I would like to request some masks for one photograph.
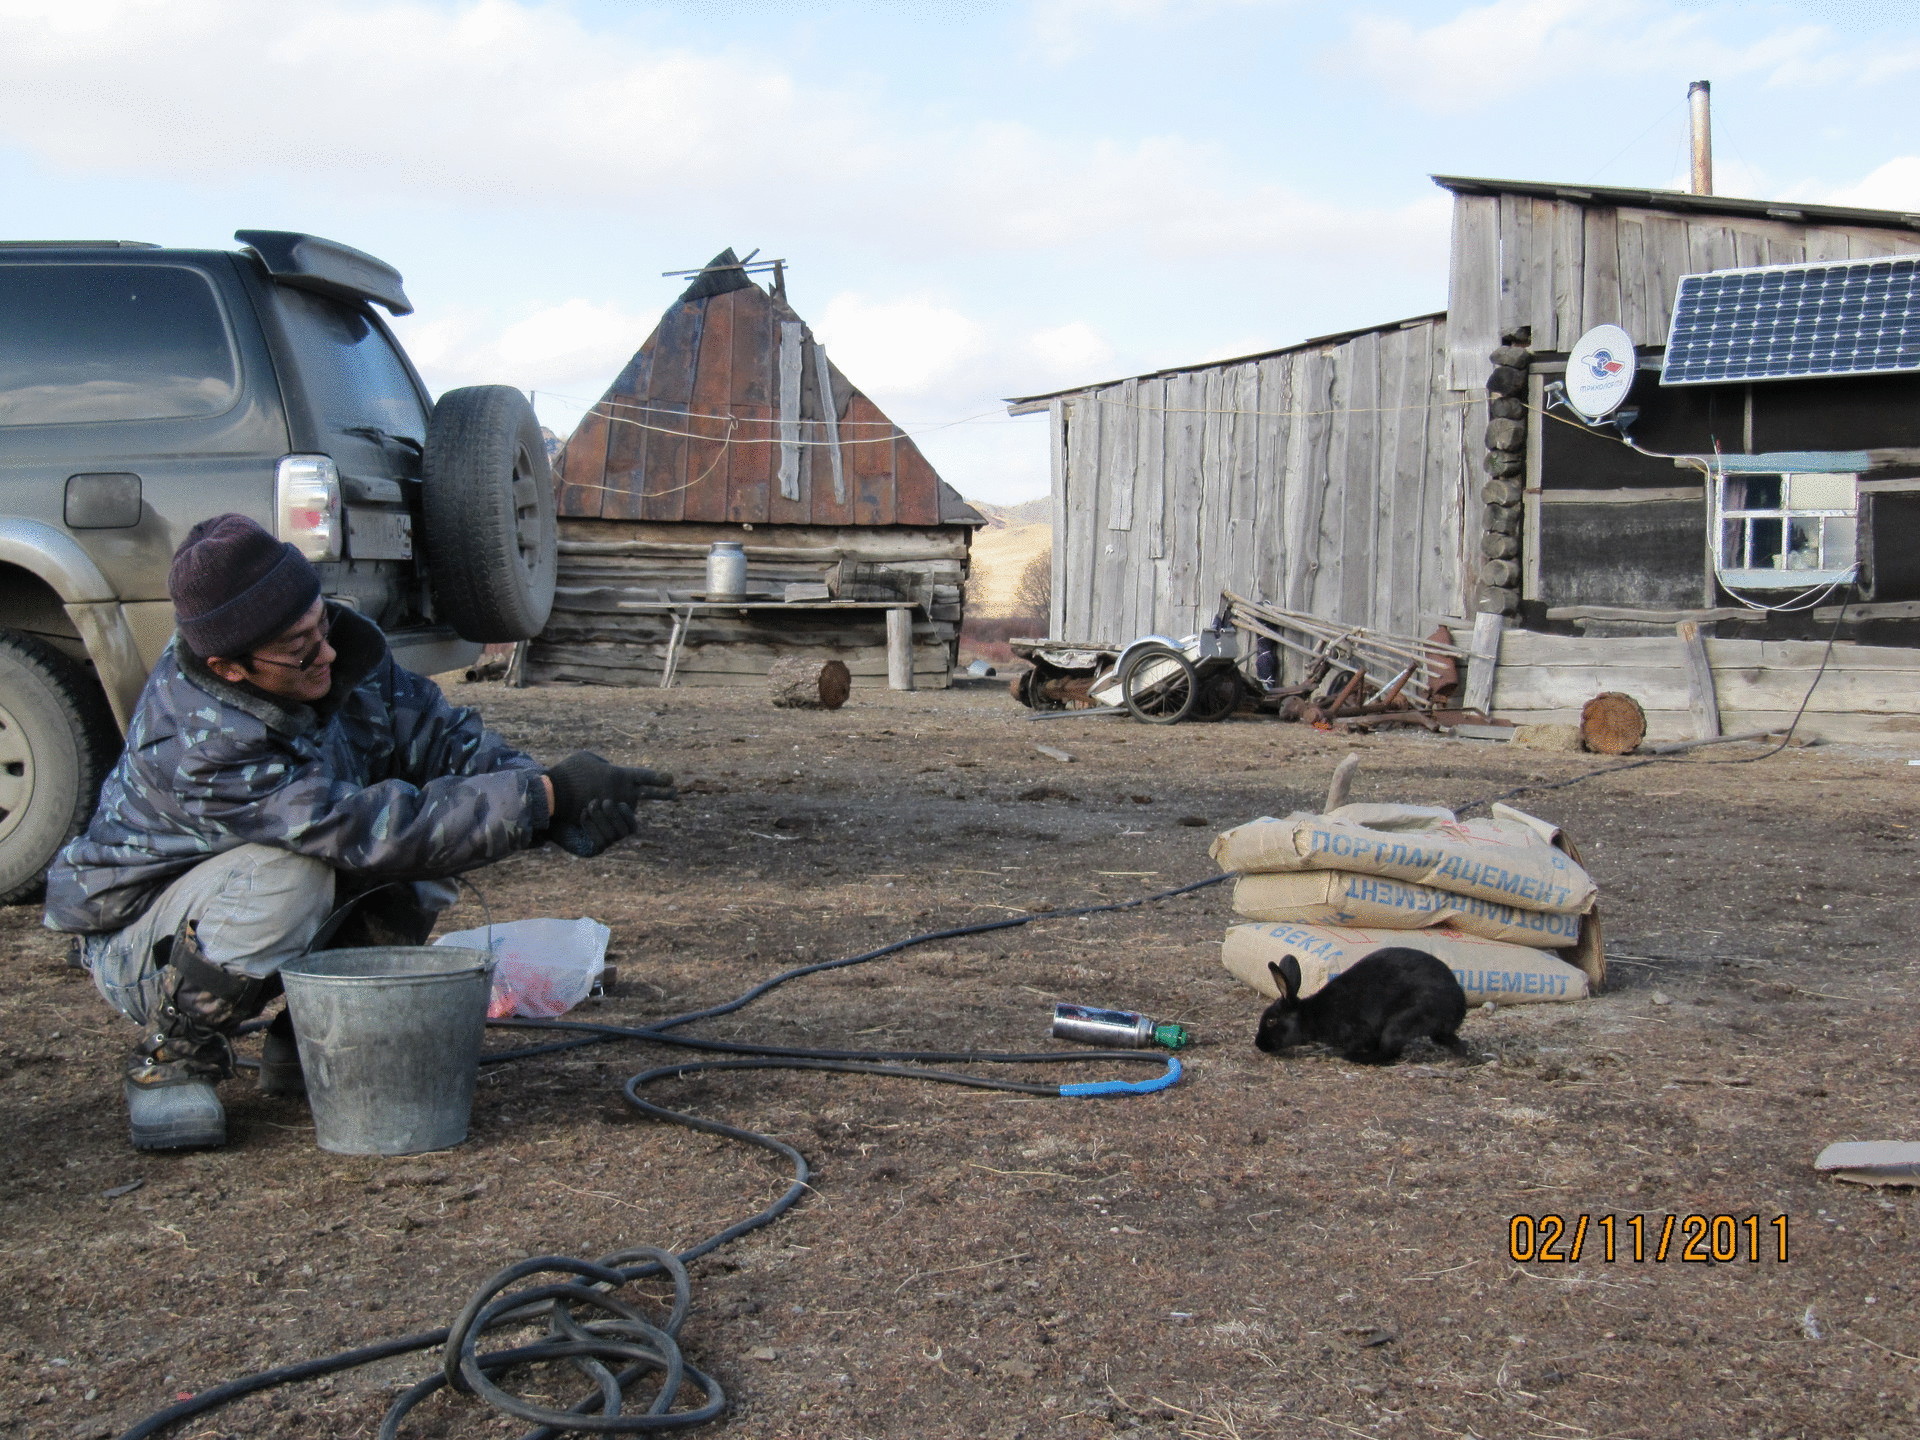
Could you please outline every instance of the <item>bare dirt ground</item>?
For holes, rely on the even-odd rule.
[[[1260,1003],[1219,968],[1225,888],[1105,917],[1033,924],[799,982],[704,1033],[822,1046],[1040,1048],[1054,999],[1121,1005],[1190,1024],[1201,1038],[1178,1088],[1142,1099],[1042,1099],[863,1076],[752,1072],[661,1084],[654,1098],[788,1138],[815,1162],[814,1193],[789,1217],[698,1264],[686,1348],[734,1397],[725,1432],[742,1437],[1556,1437],[1890,1437],[1920,1434],[1919,1201],[1912,1190],[1855,1189],[1814,1176],[1811,1158],[1834,1139],[1915,1138],[1916,854],[1920,776],[1899,753],[1815,749],[1736,766],[1730,748],[1518,801],[1571,829],[1600,882],[1615,961],[1608,993],[1587,1003],[1474,1012],[1464,1030],[1474,1061],[1423,1048],[1392,1069],[1356,1068],[1322,1052],[1267,1058],[1249,1044]],[[130,1038],[26,907],[1,912],[0,1130],[11,1158],[0,1184],[0,1435],[106,1437],[158,1405],[245,1371],[448,1322],[476,1281],[517,1256],[691,1243],[769,1202],[785,1179],[765,1154],[640,1118],[619,1099],[618,1081],[669,1052],[613,1045],[487,1070],[467,1145],[407,1161],[322,1154],[302,1105],[228,1086],[234,1143],[218,1154],[136,1155],[126,1144],[117,1073]],[[612,926],[622,992],[590,1013],[635,1021],[723,999],[774,970],[939,926],[1146,892],[1203,876],[1214,829],[1316,802],[1349,744],[1365,756],[1354,798],[1450,803],[1615,763],[1423,737],[1347,741],[1264,720],[1158,730],[1114,720],[1034,722],[999,693],[857,694],[836,714],[772,712],[751,693],[499,689],[455,691],[543,758],[584,746],[677,770],[688,794],[650,813],[643,836],[592,862],[541,849],[479,875],[498,917],[593,914]],[[432,1368],[421,1355],[238,1405],[179,1431],[199,1438],[370,1436],[394,1386]],[[1694,1216],[1758,1217],[1762,1257],[1721,1264],[1631,1259],[1626,1217]],[[1593,1230],[1578,1264],[1509,1258],[1510,1216],[1618,1216],[1619,1254],[1607,1264]],[[418,1411],[414,1436],[503,1437],[521,1428],[444,1396]],[[1788,1258],[1773,1251],[1774,1217],[1789,1217]]]

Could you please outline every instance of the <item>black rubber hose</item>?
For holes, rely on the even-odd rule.
[[[638,1089],[657,1080],[722,1069],[802,1069],[883,1075],[1040,1095],[1058,1095],[1060,1087],[923,1068],[942,1063],[1165,1063],[1152,1052],[1075,1050],[1028,1053],[812,1050],[703,1039],[666,1033],[695,1021],[734,1013],[789,980],[884,958],[920,944],[1002,930],[1040,921],[1124,910],[1210,888],[1234,877],[1225,873],[1155,894],[1093,905],[1032,913],[916,935],[854,956],[791,968],[753,986],[731,1001],[635,1027],[566,1020],[498,1020],[495,1027],[577,1031],[570,1039],[486,1054],[480,1063],[494,1064],[615,1040],[635,1040],[740,1056],[725,1060],[690,1060],[640,1071],[622,1085],[629,1103],[653,1118],[765,1149],[791,1164],[793,1180],[773,1204],[678,1254],[643,1246],[592,1262],[561,1256],[535,1257],[504,1268],[482,1282],[454,1325],[261,1372],[224,1383],[150,1414],[122,1433],[119,1440],[150,1440],[186,1420],[268,1389],[322,1377],[406,1353],[444,1346],[443,1370],[403,1392],[389,1409],[378,1435],[394,1440],[406,1415],[425,1398],[448,1386],[474,1391],[505,1412],[540,1423],[521,1440],[544,1440],[568,1432],[643,1434],[704,1423],[724,1413],[725,1393],[713,1378],[684,1363],[676,1333],[689,1305],[686,1264],[778,1219],[807,1192],[811,1170],[802,1152],[772,1136],[653,1104]],[[555,1361],[571,1362],[593,1385],[593,1392],[564,1412],[528,1405],[499,1390],[491,1377],[515,1366]],[[674,1279],[676,1301],[666,1322],[657,1327],[609,1295],[618,1285],[663,1274]],[[546,1317],[551,1331],[544,1341],[483,1353],[476,1346],[487,1330]],[[652,1369],[663,1373],[662,1383],[646,1414],[621,1414],[624,1389]],[[569,1282],[499,1295],[523,1278],[553,1272],[592,1279],[592,1287]],[[704,1393],[698,1408],[668,1413],[685,1381]],[[615,1315],[613,1320],[580,1322],[566,1304],[587,1304]],[[614,1372],[604,1360],[627,1362]]]

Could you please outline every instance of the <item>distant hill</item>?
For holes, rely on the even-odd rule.
[[[996,505],[988,502],[974,500],[966,502],[990,521],[990,528],[1005,528],[1035,524],[1051,524],[1051,496],[1042,496],[1037,498],[1009,506]]]
[[[968,618],[1010,617],[1015,613],[1014,596],[1021,575],[1031,560],[1051,549],[1051,498],[1044,496],[1008,507],[980,501],[967,502],[988,519],[988,525],[976,531],[971,550],[971,573],[968,586]]]

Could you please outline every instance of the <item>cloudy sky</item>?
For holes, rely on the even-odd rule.
[[[1004,418],[1000,397],[1249,351],[1443,306],[1447,206],[1429,172],[1647,186],[1683,184],[1686,82],[1714,81],[1718,187],[1723,193],[1920,210],[1920,4],[1913,1],[1494,0],[1481,4],[1303,0],[897,0],[874,4],[723,0],[0,0],[0,238],[107,237],[223,247],[242,226],[314,231],[367,249],[401,268],[420,311],[398,327],[433,388],[496,381],[535,391],[543,418],[564,433],[647,334],[680,285],[659,272],[698,265],[726,245],[790,260],[789,296],[840,362],[968,496],[1011,502],[1045,491],[1044,421]]]

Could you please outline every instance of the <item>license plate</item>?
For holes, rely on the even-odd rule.
[[[403,510],[388,510],[349,507],[347,513],[347,551],[351,558],[369,560],[409,560],[414,557],[410,514]]]

